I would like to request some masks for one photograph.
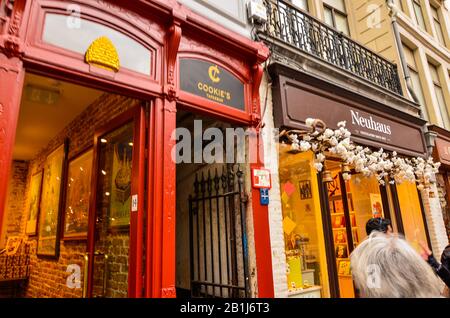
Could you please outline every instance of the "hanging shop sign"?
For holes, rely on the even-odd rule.
[[[347,129],[351,132],[353,140],[361,144],[385,149],[412,156],[425,156],[427,152],[423,135],[424,123],[416,117],[391,109],[381,111],[371,105],[366,104],[363,99],[358,100],[357,95],[352,98],[351,94],[347,97],[340,96],[334,91],[328,91],[322,87],[317,87],[280,76],[278,88],[279,108],[281,105],[281,111],[274,111],[276,125],[298,129],[305,129],[305,119],[310,118],[319,118],[326,122],[331,128],[337,127],[337,123],[345,120]]]
[[[438,137],[435,142],[435,145],[437,153],[437,159],[442,163],[448,166],[450,166],[450,141],[442,139]]]
[[[429,130],[435,132],[437,135],[435,141],[435,146],[433,150],[433,156],[435,160],[440,162],[447,167],[450,167],[450,133],[446,130],[439,127],[433,125],[429,127]]]
[[[191,58],[180,58],[180,89],[182,90],[218,103],[241,110],[245,110],[244,85],[238,78],[228,71],[216,64],[203,60]]]

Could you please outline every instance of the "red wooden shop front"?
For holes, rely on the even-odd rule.
[[[142,124],[138,135],[148,134],[149,146],[141,145],[143,150],[149,149],[149,153],[139,152],[139,171],[145,171],[144,158],[148,156],[148,178],[138,181],[139,207],[144,207],[144,193],[147,193],[147,212],[140,209],[136,215],[131,239],[136,240],[131,254],[130,265],[134,264],[134,270],[130,270],[129,297],[175,297],[175,265],[176,167],[171,158],[171,150],[174,144],[171,135],[176,126],[176,113],[177,109],[212,115],[221,119],[248,126],[257,127],[260,121],[259,86],[263,71],[261,64],[268,56],[268,49],[263,45],[240,36],[190,11],[173,0],[169,1],[97,1],[82,0],[74,1],[20,0],[7,1],[0,12],[0,207],[5,206],[7,189],[25,71],[35,73],[138,98],[150,102],[149,122]],[[84,55],[45,43],[42,39],[45,15],[49,13],[70,16],[75,8],[79,10],[78,17],[106,26],[119,32],[138,42],[150,52],[151,60],[149,74],[141,74],[122,68],[117,73],[103,72],[90,67],[84,60]],[[190,57],[202,59],[219,65],[243,81],[245,89],[245,111],[238,110],[179,90],[178,62],[180,57]],[[273,287],[271,253],[267,207],[261,206],[257,200],[252,200],[258,289],[258,297],[273,297]],[[262,153],[262,141],[258,140],[251,152]],[[3,207],[0,211],[0,230],[4,212]],[[250,168],[262,167],[264,163],[258,162]],[[145,258],[145,268],[139,268]],[[252,190],[255,197],[259,195],[258,191]],[[91,234],[95,223],[91,222]]]

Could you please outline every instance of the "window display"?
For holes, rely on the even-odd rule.
[[[327,184],[329,202],[329,206],[332,226],[335,256],[335,258],[338,274],[338,279],[340,294],[341,297],[354,297],[354,291],[350,268],[350,262],[349,255],[351,251],[349,249],[349,241],[347,235],[346,209],[343,194],[343,188],[341,182],[340,173],[341,169],[339,163],[334,161],[327,161],[326,165],[331,171],[333,181]],[[352,228],[352,233],[356,227],[354,213],[352,193],[347,190],[347,205],[349,206],[351,222],[353,223]],[[349,189],[348,182],[346,182],[347,186],[346,188]]]
[[[285,244],[289,297],[329,297],[328,277],[323,229],[322,223],[317,178],[312,166],[313,162],[312,154],[306,153],[293,156],[282,151],[280,157],[280,180],[283,220],[283,228],[285,239]]]
[[[384,217],[383,205],[379,185],[376,178],[368,178],[358,174],[354,174],[345,182],[341,175],[341,167],[339,162],[328,160],[326,163],[326,167],[331,170],[333,181],[327,184],[331,220],[333,235],[335,257],[337,266],[339,287],[341,297],[346,298],[355,296],[350,267],[350,261],[349,256],[355,247],[367,236],[365,226],[368,220],[373,217]],[[351,234],[351,239],[347,237]],[[348,216],[349,222],[346,221]]]
[[[417,189],[415,184],[408,182],[405,182],[396,184],[399,203],[401,207],[400,212],[404,230],[405,237],[413,247],[420,251],[420,242],[427,242],[426,232]]]

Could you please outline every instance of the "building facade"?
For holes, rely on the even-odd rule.
[[[348,255],[365,237],[365,222],[373,216],[384,216],[417,248],[420,241],[427,242],[437,256],[448,243],[443,214],[447,200],[450,136],[445,118],[449,102],[449,10],[442,1],[262,0],[265,16],[251,18],[248,12],[249,0],[114,1],[78,1],[5,0],[0,5],[0,79],[2,83],[0,98],[0,182],[0,246],[13,242],[11,238],[25,238],[29,263],[21,264],[27,275],[18,270],[21,296],[34,297],[210,297],[355,297]],[[407,158],[432,156],[444,164],[432,187],[419,191],[414,183],[381,184],[375,177],[367,178],[330,155],[324,160],[325,171],[318,173],[312,152],[294,154],[280,137],[280,131],[307,131],[306,118],[318,118],[333,130],[344,120],[355,143],[374,150],[383,149]],[[240,127],[257,132],[246,137],[243,149],[233,143],[233,153],[245,152],[245,159],[237,164],[196,160],[199,150],[204,155],[214,134]],[[255,169],[269,169],[272,184],[265,202],[253,179]],[[187,136],[193,153],[180,150],[177,155],[194,160],[174,161],[173,147]],[[8,264],[0,262],[0,275],[16,275],[7,271]],[[396,28],[402,45],[397,46]],[[205,139],[199,142],[194,138],[200,134]],[[12,264],[15,257],[5,259]]]
[[[370,13],[372,23],[366,23],[361,18],[354,22],[356,39],[394,63],[405,66],[399,68],[399,74],[405,96],[414,100],[421,105],[422,117],[429,122],[432,138],[437,138],[434,153],[435,160],[442,162],[442,173],[437,175],[438,192],[440,197],[444,216],[444,222],[448,232],[448,196],[447,196],[445,159],[441,158],[439,154],[443,152],[444,140],[448,137],[442,135],[448,128],[448,108],[450,104],[449,93],[449,29],[449,1],[409,1],[388,1],[385,7],[382,3],[362,2],[355,6],[355,17],[361,17]],[[440,243],[435,243],[439,251],[445,243],[445,239]],[[397,24],[398,32],[398,41],[392,23]],[[410,95],[412,90],[414,95]],[[433,136],[438,133],[438,137]]]
[[[240,146],[246,157],[242,161],[210,162],[202,158],[210,139],[237,126],[256,131],[260,125],[259,87],[268,50],[266,46],[221,26],[175,1],[7,1],[0,4],[0,146],[0,225],[2,229],[1,283],[19,284],[22,297],[174,297],[178,296],[273,297],[273,287],[267,207],[258,203],[259,192],[250,187],[250,171],[265,166],[258,153],[263,152],[263,146],[258,134],[249,135]],[[199,146],[199,152],[190,151],[191,143],[179,153],[185,160],[178,164],[175,144],[184,137]],[[229,138],[233,155],[238,146],[232,134]]]
[[[380,1],[306,1],[265,1],[269,20],[256,34],[271,48],[267,78],[271,93],[261,92],[261,98],[267,127],[305,131],[309,129],[305,123],[307,118],[320,118],[331,128],[335,129],[339,121],[345,121],[354,141],[360,145],[395,152],[405,157],[429,157],[433,148],[431,128],[427,126],[423,103],[411,97],[402,69],[401,53],[397,50],[395,29],[390,18],[388,2]],[[365,223],[371,217],[381,215],[391,220],[395,231],[402,233],[417,248],[420,241],[427,242],[437,256],[448,243],[436,184],[432,185],[432,190],[418,191],[414,183],[395,183],[382,186],[373,178],[365,178],[352,171],[349,181],[343,178],[349,168],[330,157],[324,161],[325,171],[317,176],[313,154],[291,154],[291,148],[279,143],[279,160],[267,160],[276,175],[271,195],[271,223],[272,247],[273,263],[281,265],[285,259],[286,277],[274,270],[275,294],[284,297],[354,297],[355,293],[349,269],[348,255],[365,236]],[[438,67],[440,78],[444,77],[448,64],[442,59],[443,66]],[[444,21],[445,8],[439,8],[438,15]],[[422,51],[434,46],[418,44]],[[275,244],[284,236],[284,246]],[[427,107],[439,106],[434,99]],[[445,52],[445,47],[436,49]],[[415,33],[412,38],[420,37]]]
[[[379,198],[384,216],[392,220],[395,229],[417,246],[419,241],[427,242],[437,255],[448,243],[445,227],[445,206],[441,174],[437,175],[437,181],[430,190],[418,192],[414,184],[401,184],[379,187],[375,180],[360,178],[356,173],[348,183],[342,180],[338,162],[325,162],[332,168],[333,184],[324,187],[312,166],[312,155],[290,155],[288,147],[273,141],[276,129],[306,129],[305,120],[309,117],[322,119],[331,127],[336,127],[337,122],[346,120],[355,141],[362,145],[394,151],[406,157],[427,157],[433,154],[435,130],[429,123],[435,123],[446,95],[448,62],[445,58],[448,35],[448,11],[445,2],[434,1],[377,1],[288,0],[284,1],[264,1],[268,22],[244,23],[242,10],[244,1],[222,4],[218,1],[185,1],[191,8],[206,16],[214,16],[216,21],[242,34],[264,42],[271,50],[260,90],[264,126],[265,166],[272,172],[269,211],[274,288],[275,297],[352,297],[354,293],[346,257],[335,257],[339,253],[348,253],[365,237],[364,224],[371,215],[371,203]],[[356,122],[364,116],[389,126],[389,134],[362,129]],[[392,20],[392,4],[399,6],[397,25],[402,43],[402,53],[398,49],[395,30]],[[435,69],[443,93],[434,93],[430,74]],[[411,96],[410,85],[427,85],[428,93]],[[418,21],[412,14],[417,11],[419,5],[429,15]],[[406,80],[402,65],[402,54],[408,61],[410,80]],[[420,56],[420,72],[412,62],[411,55],[414,61]],[[425,24],[425,33],[415,26],[422,20]],[[435,67],[428,71],[427,57]],[[347,194],[347,200],[341,199],[343,188]],[[322,198],[329,191],[329,200]],[[435,155],[435,160],[446,163]],[[412,53],[406,47],[416,48]]]

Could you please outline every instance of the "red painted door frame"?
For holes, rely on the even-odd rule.
[[[144,284],[146,297],[175,297],[175,291],[175,165],[169,156],[174,143],[171,139],[172,130],[176,128],[176,106],[179,99],[193,106],[201,104],[199,108],[217,110],[217,104],[203,102],[180,91],[176,82],[178,77],[176,63],[183,32],[187,36],[195,35],[202,42],[195,54],[210,54],[210,49],[214,47],[231,60],[236,60],[241,72],[248,75],[245,79],[247,99],[246,114],[230,115],[225,112],[220,115],[256,128],[260,122],[259,86],[262,74],[261,64],[268,56],[268,49],[261,43],[254,42],[232,32],[189,10],[174,0],[132,1],[117,1],[101,14],[110,23],[117,21],[121,26],[128,16],[120,7],[137,12],[147,12],[149,19],[156,21],[152,28],[146,28],[156,46],[160,38],[165,39],[156,50],[158,59],[152,64],[157,70],[145,86],[142,77],[135,80],[119,82],[89,74],[88,69],[72,55],[58,55],[53,49],[47,51],[41,44],[34,46],[36,39],[29,36],[41,36],[31,30],[41,26],[30,25],[39,4],[43,3],[47,6],[59,1],[36,1],[16,0],[12,11],[7,13],[5,27],[0,32],[0,124],[0,201],[0,208],[5,206],[8,179],[18,117],[24,74],[23,63],[34,71],[106,90],[111,90],[153,102],[150,111],[150,121],[147,135],[149,139],[148,192],[148,210],[146,243],[147,261],[143,270],[146,277]],[[257,200],[252,200],[258,290],[257,297],[273,297],[273,284],[271,250],[267,207],[261,206]],[[258,138],[253,151],[260,154],[253,168],[263,166],[262,153],[262,141]],[[145,31],[145,23],[137,18],[136,23],[140,25],[140,33]],[[89,0],[73,0],[82,6],[88,4]],[[0,209],[0,226],[2,221],[4,209]],[[256,199],[260,194],[253,189],[252,194]],[[94,6],[91,2],[87,11],[91,12]],[[124,20],[119,20],[121,14]]]

